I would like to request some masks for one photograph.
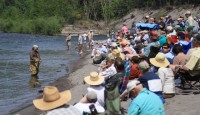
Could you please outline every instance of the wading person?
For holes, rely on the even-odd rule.
[[[69,34],[66,38],[66,43],[68,50],[71,48],[71,34],[69,32]]]
[[[37,76],[38,72],[39,72],[39,68],[40,62],[41,61],[40,56],[38,50],[38,46],[37,45],[33,45],[30,55],[30,67],[31,75],[33,76]]]
[[[82,36],[78,34],[78,51],[80,55],[84,52],[82,50],[83,44],[83,40]]]

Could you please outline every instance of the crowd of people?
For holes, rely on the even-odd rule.
[[[107,41],[99,42],[95,43],[93,48],[91,57],[93,61],[93,64],[99,64],[98,71],[91,72],[88,76],[84,77],[83,81],[88,85],[87,92],[79,102],[74,105],[65,105],[71,99],[71,95],[70,91],[59,92],[57,88],[52,86],[45,87],[44,91],[44,95],[42,99],[39,99],[32,101],[36,108],[47,111],[48,115],[62,114],[83,115],[90,114],[94,115],[98,114],[119,115],[123,114],[134,115],[165,115],[164,105],[167,98],[172,98],[176,95],[175,84],[175,79],[181,76],[177,74],[180,68],[187,71],[193,76],[198,75],[200,68],[200,45],[199,22],[192,16],[190,11],[186,11],[185,16],[180,16],[176,21],[170,16],[160,17],[160,21],[155,20],[155,18],[150,18],[150,16],[145,16],[144,23],[156,24],[159,26],[159,30],[151,29],[146,29],[137,28],[134,23],[131,29],[127,28],[126,24],[123,24],[122,29],[116,33],[112,30]],[[127,114],[122,108],[120,103],[128,99],[132,100],[127,109]]]

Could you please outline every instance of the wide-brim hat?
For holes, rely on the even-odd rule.
[[[111,56],[116,57],[114,58],[119,57],[123,59],[121,60],[125,60],[125,55],[118,50],[116,49],[114,49],[111,54]]]
[[[43,98],[34,100],[33,101],[34,106],[39,109],[42,110],[46,111],[47,110],[51,110],[61,106],[65,104],[71,100],[71,94],[70,90],[62,91],[64,92],[59,92],[57,88],[52,86],[48,86],[44,88],[44,91]]]
[[[92,72],[91,71],[90,76],[85,77],[84,80],[87,84],[92,85],[99,85],[103,83],[105,79],[104,77],[100,75],[96,72]]]
[[[155,58],[150,58],[150,63],[155,66],[158,67],[167,67],[170,63],[169,62],[163,53],[158,53]]]

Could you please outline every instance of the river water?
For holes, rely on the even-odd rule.
[[[8,114],[9,111],[13,109],[18,108],[25,106],[33,100],[37,96],[38,90],[42,89],[45,86],[54,81],[60,77],[70,73],[71,68],[70,67],[70,63],[80,58],[78,54],[75,50],[75,47],[77,43],[77,37],[72,37],[72,47],[71,51],[67,51],[66,45],[65,41],[64,36],[55,36],[35,35],[27,34],[5,33],[0,33],[0,114]],[[40,71],[38,75],[39,78],[35,88],[31,81],[32,81],[29,70],[29,54],[31,50],[33,44],[37,44],[39,46],[39,50],[42,61],[40,67]],[[105,36],[96,36],[95,39],[105,39]]]

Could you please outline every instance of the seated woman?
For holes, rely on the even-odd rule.
[[[136,78],[139,78],[141,75],[140,71],[137,69],[138,63],[139,65],[140,60],[138,56],[133,56],[130,61],[132,66],[130,72],[129,80],[132,80]]]
[[[163,95],[164,98],[170,98],[175,96],[175,87],[174,76],[173,72],[171,68],[169,68],[170,63],[169,62],[166,58],[164,54],[162,53],[158,53],[155,58],[151,58],[150,61],[151,64],[159,68],[157,73],[161,80],[162,81]]]
[[[175,55],[173,62],[173,65],[185,65],[186,63],[187,56],[183,53],[183,49],[181,45],[177,44],[173,47],[172,53],[173,52]]]

